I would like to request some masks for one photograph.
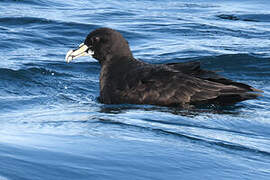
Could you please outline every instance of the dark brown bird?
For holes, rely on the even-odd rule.
[[[260,95],[253,92],[263,92],[248,85],[232,81],[221,76],[212,71],[204,70],[200,68],[200,63],[196,62],[161,64],[151,64],[138,60],[134,58],[130,49],[128,43],[120,33],[112,29],[106,28],[101,28],[95,30],[88,35],[84,42],[80,45],[78,49],[69,51],[66,56],[66,60],[69,62],[77,57],[90,55],[96,59],[101,64],[100,81],[100,102],[107,104],[119,104],[123,103],[138,104],[148,104],[166,106],[171,106],[188,107],[192,105],[211,104],[227,105],[236,103],[242,101],[256,98]]]

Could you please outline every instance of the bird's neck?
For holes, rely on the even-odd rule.
[[[123,68],[132,68],[132,66],[136,65],[139,61],[135,59],[132,55],[129,56],[115,56],[111,58],[109,58],[104,61],[102,61],[101,66],[101,71],[110,71],[110,72],[126,70]]]

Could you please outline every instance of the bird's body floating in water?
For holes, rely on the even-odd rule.
[[[101,64],[100,81],[100,102],[107,104],[120,104],[124,103],[135,104],[148,104],[166,106],[170,106],[189,107],[195,105],[209,104],[230,105],[245,100],[257,98],[259,95],[253,92],[262,92],[246,84],[232,81],[221,76],[212,71],[204,70],[200,68],[200,63],[196,62],[161,64],[151,64],[140,61],[134,58],[130,49],[128,43],[120,33],[114,30],[107,28],[100,28],[90,33],[78,49],[69,51],[66,56],[66,60],[69,62],[74,59],[81,56],[91,56],[96,59]]]

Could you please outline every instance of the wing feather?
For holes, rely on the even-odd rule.
[[[225,101],[229,98],[233,98],[232,103],[234,99],[236,102],[240,97],[243,98],[242,94],[249,91],[241,86],[237,86],[234,84],[223,84],[217,81],[212,81],[206,78],[206,79],[201,78],[198,76],[192,76],[175,69],[173,70],[167,67],[161,66],[144,66],[139,68],[131,70],[125,77],[124,81],[129,83],[123,91],[119,92],[123,102],[138,104],[152,104],[168,106],[184,106],[188,104],[198,104],[208,102],[214,102],[223,103],[218,101]],[[198,71],[198,63],[196,63],[191,65],[192,69]],[[186,69],[186,72],[190,71]],[[255,96],[253,94],[253,99]],[[218,75],[215,77],[219,77]]]

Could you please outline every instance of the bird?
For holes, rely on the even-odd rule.
[[[155,64],[144,62],[133,57],[128,41],[123,36],[121,33],[113,29],[112,28],[99,28],[89,33],[83,43],[76,49],[68,51],[65,58],[68,63],[77,58],[83,56],[91,56],[98,61],[101,66],[99,78],[100,94],[99,101],[104,104],[143,104],[163,106],[174,106],[183,108],[209,104],[218,105],[231,105],[246,100],[259,98],[262,91],[246,84],[234,81],[226,78],[213,71],[202,69],[199,61],[184,62],[163,64]]]

